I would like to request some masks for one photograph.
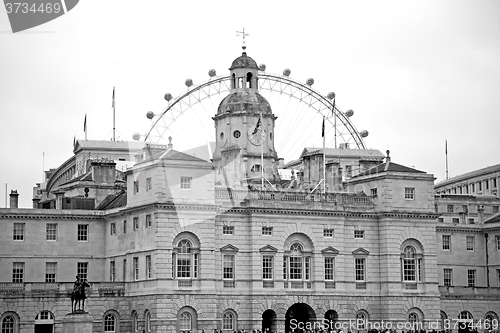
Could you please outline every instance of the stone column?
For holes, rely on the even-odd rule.
[[[93,318],[90,314],[86,313],[68,313],[63,319],[63,333],[92,333],[93,325]]]

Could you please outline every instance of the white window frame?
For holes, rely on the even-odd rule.
[[[149,178],[146,178],[146,191],[151,191],[152,189],[151,177],[147,177]]]
[[[182,176],[181,175],[180,184],[180,188],[184,190],[189,190],[191,189],[192,181],[192,177]]]
[[[467,272],[467,286],[470,287],[474,287],[476,286],[477,278],[476,270],[474,269],[469,269]]]
[[[57,241],[57,223],[47,223],[46,226],[46,240],[49,241]]]
[[[354,264],[354,269],[355,267],[354,274],[355,282],[359,283],[366,282],[366,258],[364,257],[355,257]],[[362,275],[362,279],[358,278]],[[360,272],[360,274],[357,273]]]
[[[263,255],[262,258],[262,279],[268,281],[272,281],[274,278],[274,255]]]
[[[466,238],[466,250],[469,251],[473,252],[475,249],[475,236],[471,236],[467,235]]]
[[[110,263],[110,282],[115,282],[116,278],[116,264],[114,260],[111,260]]]
[[[53,283],[57,282],[57,262],[46,262],[45,281],[47,283]]]
[[[152,260],[151,255],[146,255],[146,279],[151,279],[152,277]]]
[[[415,188],[413,187],[405,187],[405,200],[414,200],[415,198]]]
[[[261,230],[261,234],[264,236],[272,236],[273,232],[273,227],[267,226],[262,226]]]
[[[139,184],[139,180],[137,180],[133,182],[133,187],[134,185],[133,192],[134,194],[138,194],[140,190]]]
[[[223,225],[222,228],[222,234],[225,235],[234,235],[234,226],[230,225]]]
[[[16,241],[24,241],[25,235],[25,223],[14,223],[13,226],[13,240]]]
[[[356,229],[354,231],[354,238],[357,239],[363,239],[365,238],[365,234],[364,230]]]
[[[451,251],[452,245],[451,235],[442,235],[442,250],[445,251]]]
[[[80,242],[88,242],[89,236],[89,224],[78,224],[77,229],[77,241]]]
[[[453,286],[453,269],[451,268],[444,268],[443,273],[443,285],[446,286]]]
[[[227,280],[234,281],[235,279],[235,254],[223,254],[223,258],[222,273],[223,280]]]
[[[138,281],[139,279],[139,257],[133,257],[133,281]]]
[[[325,256],[324,259],[324,270],[325,275],[324,277],[325,281],[335,281],[335,257],[331,256]]]
[[[13,262],[12,278],[12,282],[15,283],[22,283],[24,282],[25,264],[24,262]]]
[[[88,262],[77,262],[77,274],[75,275],[79,276],[82,281],[87,281],[88,275]]]
[[[334,228],[324,228],[323,231],[323,237],[326,238],[333,238],[334,236]]]

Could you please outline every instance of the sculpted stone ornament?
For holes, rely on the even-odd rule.
[[[86,313],[84,309],[85,301],[86,297],[85,288],[90,287],[90,286],[86,281],[82,280],[81,280],[79,276],[76,276],[76,281],[74,282],[74,286],[73,290],[71,294],[72,309],[72,313]],[[78,305],[78,310],[77,308]]]

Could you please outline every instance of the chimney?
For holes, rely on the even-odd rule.
[[[386,157],[386,163],[389,163],[391,160],[390,155],[389,157],[390,152],[388,149],[386,152],[387,156]]]
[[[64,191],[55,191],[51,193],[54,193],[56,196],[56,205],[55,209],[60,210],[64,209],[63,208]]]
[[[39,203],[41,200],[41,198],[37,197],[36,197],[32,199],[33,203],[33,209],[38,209],[39,207]]]
[[[96,159],[91,162],[92,176],[93,182],[106,183],[110,183],[114,184],[115,180],[116,180],[115,175],[116,164],[113,160],[103,159]]]
[[[10,197],[10,208],[18,209],[18,199],[19,193],[18,195],[17,190],[11,190]]]

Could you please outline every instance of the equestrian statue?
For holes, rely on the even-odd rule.
[[[80,277],[76,275],[76,281],[74,282],[74,286],[73,290],[71,294],[72,309],[72,313],[84,313],[85,299],[87,298],[85,292],[85,288],[87,288],[91,286],[84,280],[80,279]],[[78,308],[77,310],[77,306],[78,304]]]

